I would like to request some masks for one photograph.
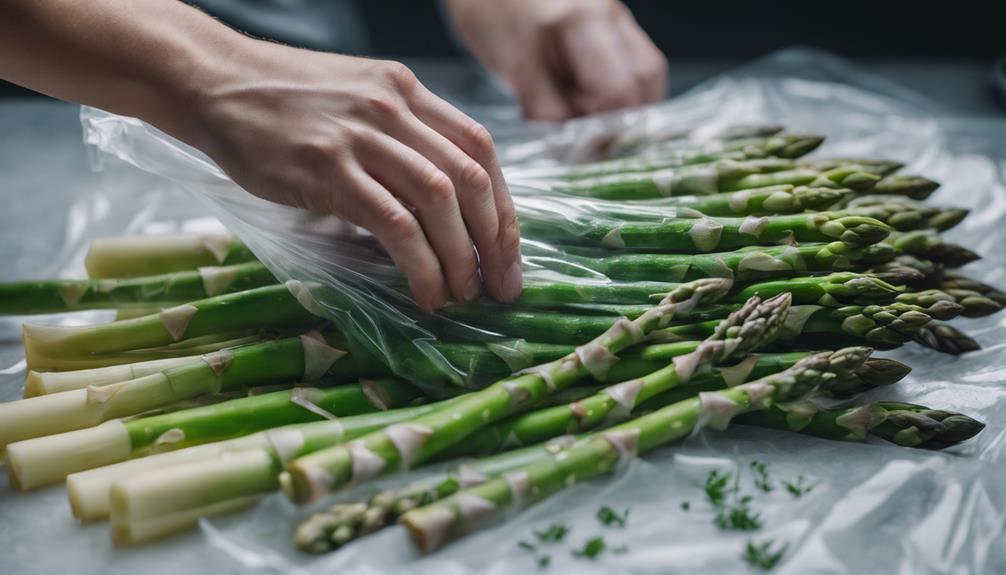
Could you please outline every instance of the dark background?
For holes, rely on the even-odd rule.
[[[728,63],[748,60],[780,48],[795,45],[815,46],[855,60],[906,59],[923,63],[929,61],[955,61],[990,64],[1006,51],[1006,20],[1001,9],[994,9],[995,2],[973,3],[939,3],[927,8],[924,2],[826,2],[807,0],[800,2],[737,2],[626,0],[641,25],[673,64],[676,59],[709,59]],[[371,39],[374,55],[384,57],[464,57],[448,34],[436,2],[429,0],[362,0],[358,3]],[[0,81],[0,96],[24,96],[32,93]]]

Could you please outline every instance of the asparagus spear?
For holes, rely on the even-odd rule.
[[[384,366],[374,367],[372,357],[350,354],[329,345],[323,338],[312,335],[296,337],[215,352],[204,356],[197,362],[176,367],[135,379],[102,386],[94,386],[0,404],[0,449],[16,441],[94,426],[105,421],[142,413],[178,401],[213,393],[258,386],[317,380],[338,363],[337,370],[345,377],[358,377],[372,370],[386,373]]]
[[[744,161],[722,160],[708,164],[692,165],[648,171],[632,172],[572,180],[555,180],[547,182],[550,189],[573,195],[616,200],[643,199],[688,195],[704,195],[781,185],[806,185],[849,188],[858,191],[870,189],[880,178],[857,167],[842,167],[827,171],[796,167],[796,163],[786,159],[768,158]]]
[[[0,314],[42,314],[91,309],[168,306],[218,295],[246,290],[276,283],[275,277],[259,262],[250,262],[231,266],[217,267],[204,267],[192,271],[174,272],[160,275],[120,279],[74,280],[51,280],[0,284]]]
[[[725,277],[745,281],[770,277],[791,276],[794,272],[817,271],[844,271],[881,264],[894,258],[899,250],[894,245],[882,243],[864,248],[851,248],[841,242],[809,243],[796,246],[764,246],[744,248],[735,251],[704,254],[629,254],[607,255],[603,251],[595,254],[579,255],[568,250],[559,254],[527,243],[524,258],[527,264],[551,269],[556,263],[563,273],[576,274],[586,270],[593,274],[601,274],[614,280],[642,280],[672,282],[688,281],[706,277]]]
[[[895,347],[909,340],[933,319],[916,306],[896,303],[887,305],[849,306],[830,308],[813,305],[793,306],[782,337],[798,343],[805,347],[812,347],[820,344],[833,345],[836,339],[851,339],[886,347]],[[658,332],[660,337],[668,339],[692,339],[710,334],[717,324],[716,320],[672,326]],[[938,302],[937,308],[946,308],[945,302]]]
[[[507,174],[516,180],[549,178],[578,179],[630,172],[640,172],[727,160],[738,161],[772,156],[791,159],[803,156],[819,146],[824,138],[812,135],[785,134],[765,137],[741,138],[733,140],[716,140],[694,147],[676,147],[668,149],[660,149],[647,153],[609,160],[577,165],[561,165],[514,169]]]
[[[85,259],[85,266],[91,278],[123,278],[164,274],[195,269],[206,266],[221,266],[253,261],[255,256],[238,239],[226,234],[208,234],[202,235],[181,234],[177,235],[126,236],[94,239],[91,244]]]
[[[865,337],[876,345],[904,343],[922,325],[934,317],[950,320],[960,314],[963,308],[949,297],[933,301],[925,300],[927,307],[905,303],[893,302],[880,305],[844,305],[826,298],[823,305],[801,305],[799,321],[808,319],[814,320],[800,326],[794,319],[789,337],[811,333],[835,334],[842,333],[857,337]],[[565,313],[528,309],[499,308],[488,314],[484,307],[457,306],[445,309],[445,314],[465,322],[496,331],[509,337],[534,337],[546,342],[584,342],[608,329],[623,315],[632,318],[646,312],[646,306],[605,306],[595,305],[591,308],[612,311],[618,314],[592,314],[578,313]],[[740,304],[722,304],[700,307],[686,317],[670,321],[671,325],[653,337],[679,336],[690,339],[706,337],[720,320],[736,309]],[[896,320],[902,316],[906,317],[907,325]],[[895,326],[897,334],[889,333],[893,328],[879,326]]]
[[[154,360],[96,368],[62,372],[47,372],[29,371],[25,381],[24,394],[25,398],[94,386],[101,386],[146,376],[172,368],[200,361],[199,355],[187,356]]]
[[[952,355],[959,355],[981,349],[980,343],[951,325],[939,322],[931,322],[913,334],[912,339],[923,346]]]
[[[94,427],[11,443],[7,447],[7,469],[11,485],[18,489],[26,490],[61,481],[71,473],[118,462],[152,452],[175,449],[244,435],[267,428],[328,418],[354,415],[404,406],[422,396],[414,385],[394,380],[365,380],[357,384],[323,388],[301,387],[226,401],[210,405],[126,421],[112,420]]]
[[[481,427],[528,408],[544,397],[590,374],[602,376],[617,359],[614,354],[640,341],[650,332],[665,326],[675,315],[686,314],[697,306],[723,296],[730,288],[729,280],[708,279],[696,281],[677,288],[649,312],[633,321],[618,321],[609,330],[564,358],[529,369],[526,373],[502,380],[480,391],[467,396],[455,406],[416,419],[408,424],[368,435],[353,443],[320,451],[293,461],[288,467],[289,480],[283,489],[291,499],[299,503],[307,503],[335,489],[423,461]]]
[[[893,198],[889,196],[862,196],[850,200],[845,210],[853,214],[873,217],[888,224],[895,229],[901,231],[906,231],[929,228],[941,231],[949,230],[961,222],[968,215],[969,210],[961,208],[946,208],[931,206],[904,199]]]
[[[799,166],[824,172],[850,166],[856,166],[864,171],[882,176],[887,176],[902,168],[904,164],[895,161],[879,159],[857,158],[827,158],[825,159],[815,159],[809,160],[805,159],[798,162]]]
[[[711,335],[689,354],[675,357],[671,363],[647,375],[627,380],[602,390],[595,395],[566,406],[520,415],[492,426],[485,427],[469,435],[459,447],[463,454],[472,454],[472,446],[491,444],[496,448],[514,443],[518,445],[536,443],[571,430],[584,430],[598,426],[612,418],[628,414],[639,404],[674,387],[690,384],[692,376],[702,365],[725,363],[741,358],[773,341],[782,328],[789,309],[791,298],[789,293],[782,293],[764,301],[754,295],[740,308],[719,324]],[[747,379],[747,371],[753,368],[757,357],[731,371],[721,370],[721,374],[729,383],[738,384]]]
[[[909,232],[893,232],[883,241],[894,247],[899,254],[906,254],[929,260],[947,267],[956,268],[976,260],[981,256],[962,246],[944,241],[942,237],[932,231],[919,230]]]
[[[884,194],[899,195],[914,199],[921,200],[927,198],[939,187],[939,183],[920,176],[902,175],[889,175],[880,180],[876,184],[871,190],[871,194]]]
[[[704,195],[756,186],[737,187],[732,190],[723,189],[723,182],[734,181],[752,174],[792,169],[795,165],[791,160],[768,158],[745,161],[722,160],[706,164],[690,165],[650,171],[626,172],[573,180],[558,179],[546,182],[550,189],[573,195],[607,199],[643,199],[685,195]],[[786,184],[792,182],[772,182]]]
[[[738,423],[793,431],[830,439],[852,441],[865,441],[868,436],[872,435],[902,446],[929,449],[941,449],[958,444],[975,436],[984,429],[985,424],[965,415],[901,402],[882,401],[874,403],[839,409],[823,409],[809,402],[801,402],[795,406],[774,406],[766,410],[743,414],[734,421]]]
[[[635,202],[627,207],[639,206],[648,207],[666,207],[689,208],[707,216],[735,217],[740,216],[759,216],[798,213],[809,210],[825,210],[841,202],[855,193],[851,190],[834,188],[782,185],[738,191],[697,196],[682,196]]]
[[[163,310],[157,315],[92,326],[69,327],[24,324],[24,340],[26,359],[29,369],[50,369],[60,361],[166,345],[191,338],[235,330],[289,327],[309,327],[323,322],[318,303],[308,300],[316,314],[306,309],[285,285],[275,285],[222,295]],[[311,298],[301,284],[291,284],[290,289],[296,289],[302,298]]]
[[[299,549],[313,553],[323,553],[338,548],[355,539],[390,525],[406,512],[452,495],[461,489],[519,469],[533,461],[546,459],[574,440],[556,425],[555,433],[542,445],[531,445],[496,454],[501,446],[500,438],[487,435],[489,427],[475,434],[443,456],[494,454],[488,457],[480,457],[447,474],[416,481],[402,488],[381,491],[366,502],[340,502],[303,520],[297,528],[295,542]],[[822,382],[822,390],[840,397],[852,395],[873,387],[894,383],[907,375],[910,368],[893,360],[871,357],[846,380],[834,379]],[[645,413],[693,397],[702,392],[716,391],[737,383],[730,371],[736,368],[716,369],[707,366],[696,371],[688,386],[671,389],[645,402],[639,403],[635,412]],[[759,354],[748,377],[758,379],[787,369],[812,354],[806,352],[783,354]],[[535,416],[540,422],[551,422],[553,417],[562,418],[561,406],[533,412],[517,417],[529,425]],[[797,425],[796,421],[785,429],[813,434],[820,428],[816,423],[819,417],[815,413],[813,426]],[[761,412],[739,415],[735,422],[749,424],[762,424],[749,418]],[[768,411],[781,412],[776,405]],[[578,425],[565,432],[581,430]],[[764,424],[775,428],[773,420]],[[958,436],[962,442],[966,434],[962,433]]]
[[[809,393],[824,381],[851,377],[871,353],[868,348],[848,348],[834,352],[824,352],[807,357],[786,371],[722,391],[702,393],[697,397],[675,403],[601,432],[590,434],[562,450],[561,454],[527,464],[519,469],[463,489],[444,499],[405,513],[400,519],[421,551],[428,553],[473,530],[485,526],[513,507],[518,508],[538,502],[572,484],[613,470],[641,453],[683,437],[705,425],[721,429],[728,425],[732,417],[745,412],[765,409],[778,402],[792,400]]]
[[[830,212],[742,218],[669,218],[662,221],[622,221],[593,218],[589,220],[556,222],[554,212],[539,210],[534,213],[524,210],[521,219],[522,232],[537,238],[598,247],[648,249],[682,253],[711,252],[718,250],[729,250],[756,245],[802,242],[822,242],[839,241],[853,248],[860,248],[882,241],[891,230],[886,224],[869,217],[849,215],[843,212]]]
[[[939,281],[938,287],[949,292],[952,290],[966,290],[978,293],[989,298],[1002,305],[1006,305],[1006,294],[998,289],[992,286],[971,278],[952,272],[946,272]]]

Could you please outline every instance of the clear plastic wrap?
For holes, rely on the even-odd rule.
[[[993,573],[1006,571],[1006,488],[1003,484],[1006,429],[1006,396],[1003,392],[1006,328],[999,317],[968,320],[966,326],[985,349],[954,359],[910,346],[888,354],[913,366],[914,373],[894,389],[877,390],[866,399],[891,398],[959,410],[989,423],[983,434],[962,446],[941,454],[874,444],[847,444],[740,426],[721,432],[705,431],[679,445],[649,454],[617,477],[581,484],[524,512],[503,526],[472,536],[432,556],[419,559],[398,526],[320,558],[301,555],[289,544],[296,519],[304,515],[279,495],[270,496],[250,512],[203,522],[206,545],[198,548],[214,561],[241,572],[306,572],[348,570],[354,573],[505,573],[536,570],[535,557],[517,544],[556,520],[573,526],[566,542],[550,547],[551,572],[595,573],[746,572],[741,555],[748,539],[788,545],[786,557],[775,573]],[[906,162],[906,170],[944,182],[931,201],[973,208],[972,216],[950,233],[955,240],[972,247],[986,258],[968,267],[967,274],[991,283],[1005,282],[1002,219],[1006,213],[1005,124],[954,119],[925,100],[829,56],[810,51],[787,51],[716,78],[675,100],[654,107],[568,123],[556,128],[509,129],[497,142],[513,183],[523,171],[637,150],[641,142],[671,139],[698,125],[699,140],[738,123],[775,123],[828,136],[822,153],[831,156],[878,156]],[[217,216],[281,277],[318,282],[328,287],[315,295],[342,328],[364,339],[375,352],[395,350],[386,356],[404,374],[416,366],[401,361],[437,359],[427,319],[414,315],[406,298],[381,290],[381,299],[369,299],[373,284],[393,279],[395,271],[376,265],[371,250],[329,232],[331,224],[244,195],[204,157],[135,121],[86,110],[83,114],[88,140],[97,150],[174,181],[208,201]],[[780,486],[754,499],[766,526],[754,533],[718,531],[701,486],[709,470],[747,466],[752,459],[768,464],[777,482],[803,476],[813,489],[796,499]],[[572,556],[570,550],[597,535],[605,535],[610,545],[628,545],[627,554],[604,553],[592,562]],[[526,213],[534,207],[554,215],[553,200],[534,186],[514,185],[512,191]],[[600,505],[632,509],[626,528],[604,528],[593,516]],[[562,223],[574,228],[599,202],[563,199]],[[549,273],[545,244],[537,256],[526,257],[530,276]],[[379,482],[376,487],[410,481],[437,469],[428,469]],[[374,485],[340,495],[345,499],[358,499],[373,491]],[[461,369],[441,363],[462,385],[467,384]],[[747,468],[742,489],[755,493]],[[364,315],[346,315],[345,309],[364,309]],[[420,356],[404,353],[403,342]]]

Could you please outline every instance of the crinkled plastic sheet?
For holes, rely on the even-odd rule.
[[[892,398],[962,411],[989,423],[984,432],[966,444],[939,454],[878,444],[848,444],[736,425],[724,432],[705,431],[673,447],[655,451],[617,477],[580,484],[524,512],[505,525],[474,535],[430,557],[418,558],[400,527],[391,528],[324,557],[310,557],[295,552],[290,543],[295,520],[304,514],[275,494],[249,512],[203,522],[203,530],[211,545],[243,572],[461,573],[506,573],[536,570],[534,556],[516,545],[534,530],[559,520],[573,526],[566,542],[552,547],[550,572],[606,573],[745,572],[741,556],[745,542],[772,539],[789,547],[777,573],[1005,573],[1006,471],[1002,461],[1006,439],[1006,329],[1002,315],[960,322],[985,348],[958,359],[910,346],[887,354],[915,367],[907,381],[870,394],[866,399]],[[649,137],[672,135],[696,125],[709,132],[731,124],[771,122],[828,135],[821,155],[848,156],[876,155],[906,162],[905,172],[921,173],[944,183],[931,200],[970,207],[974,213],[949,235],[986,256],[967,268],[968,275],[1003,285],[1006,205],[1004,127],[951,118],[924,99],[829,56],[810,51],[787,51],[710,81],[676,100],[651,108],[569,123],[556,129],[507,129],[500,151],[507,164],[576,161],[632,147]],[[89,141],[106,152],[179,182],[211,200],[222,220],[280,275],[297,277],[306,263],[328,270],[354,256],[311,243],[316,235],[274,233],[278,226],[302,224],[302,214],[259,205],[236,191],[233,184],[197,154],[136,123],[85,110]],[[763,514],[765,528],[752,533],[718,531],[700,485],[712,468],[746,467],[752,459],[767,463],[777,481],[804,476],[814,489],[796,500],[778,486],[771,494],[756,493],[752,506]],[[572,558],[569,549],[600,533],[613,545],[627,544],[627,554],[605,553],[594,561]],[[626,528],[603,528],[593,516],[600,504],[632,509]],[[350,300],[382,312],[404,308],[373,303],[360,294]],[[408,319],[391,324],[403,334],[413,334],[418,325]],[[434,471],[424,470],[386,480],[381,485],[400,483]],[[344,493],[341,498],[360,498],[373,491],[373,487]],[[745,468],[744,491],[757,493]]]

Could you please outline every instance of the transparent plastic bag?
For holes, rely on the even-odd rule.
[[[982,434],[960,447],[937,453],[872,444],[846,444],[737,425],[724,432],[704,431],[679,445],[650,454],[619,476],[581,484],[521,513],[501,527],[474,535],[428,558],[417,557],[401,527],[390,528],[322,558],[297,553],[290,543],[296,519],[304,515],[276,493],[249,512],[203,522],[212,553],[245,572],[301,572],[342,569],[358,573],[504,573],[536,570],[535,557],[517,544],[556,520],[573,527],[567,542],[547,549],[553,560],[549,571],[589,573],[747,572],[741,557],[747,540],[788,545],[785,559],[775,573],[993,573],[1006,571],[1006,490],[1003,486],[1006,407],[1001,367],[1006,359],[1006,330],[998,317],[965,322],[984,350],[954,359],[911,346],[886,354],[914,367],[913,375],[893,388],[873,391],[865,399],[897,399],[963,411],[989,424]],[[991,283],[1004,282],[1006,193],[1002,172],[1006,135],[1004,125],[954,118],[920,97],[825,54],[794,49],[717,77],[676,100],[648,108],[575,121],[553,128],[510,129],[499,142],[508,175],[516,182],[528,170],[637,151],[649,141],[669,142],[691,127],[698,140],[734,124],[780,123],[795,131],[819,132],[828,138],[821,154],[831,156],[878,156],[906,162],[906,170],[944,182],[931,201],[973,208],[972,216],[948,234],[986,257],[968,267],[967,274]],[[300,227],[304,215],[238,194],[231,183],[201,156],[134,121],[85,110],[89,141],[106,153],[173,180],[207,200],[221,220],[281,276],[341,286],[364,274],[377,279],[390,270],[366,268],[375,261],[346,248],[347,242]],[[353,329],[395,362],[408,348],[429,359],[433,331],[410,313],[406,300],[384,294],[372,301],[365,280],[348,291],[323,291],[317,296],[342,329]],[[746,466],[752,460],[768,463],[777,482],[803,475],[812,490],[796,499],[781,486],[754,501],[766,527],[753,533],[718,531],[700,485],[710,469],[745,468],[744,492],[754,492]],[[512,192],[525,211],[537,207],[574,230],[600,203],[557,198],[532,185],[514,185]],[[563,273],[575,273],[577,262],[547,255],[553,245],[530,242],[534,254],[525,258],[530,275],[556,273],[549,262],[563,263]],[[605,553],[592,562],[574,557],[570,551],[597,534],[630,548],[627,554]],[[593,516],[600,505],[633,509],[625,529],[605,529]],[[337,312],[347,303],[362,304],[368,314],[347,319]],[[405,483],[435,468],[388,479],[378,485]],[[373,490],[359,487],[339,497],[358,500]],[[607,281],[583,267],[581,276]],[[414,366],[398,363],[395,367],[406,374]],[[463,368],[451,367],[464,386]]]

